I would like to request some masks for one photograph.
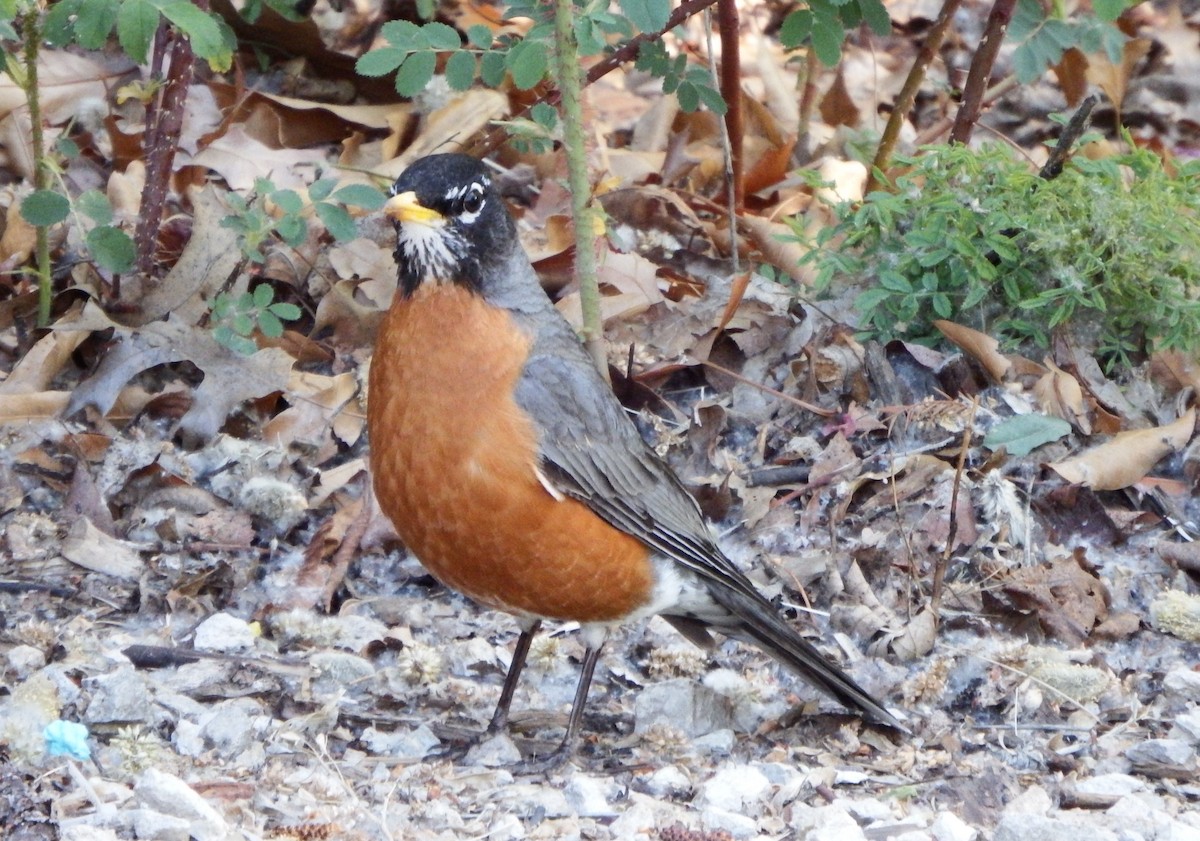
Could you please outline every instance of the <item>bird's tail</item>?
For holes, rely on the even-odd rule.
[[[755,643],[781,663],[812,684],[847,707],[859,711],[876,722],[906,733],[911,731],[835,664],[830,661],[779,616],[773,607],[764,600],[760,601],[726,588],[712,587],[711,591],[714,598],[731,613],[737,627],[714,626],[719,632]]]

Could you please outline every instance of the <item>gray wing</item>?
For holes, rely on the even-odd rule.
[[[725,585],[752,598],[761,598],[750,582],[717,548],[696,502],[665,463],[646,444],[572,335],[572,349],[553,341],[553,351],[535,347],[516,388],[516,401],[541,429],[542,472],[564,493],[583,502],[603,519],[708,580]]]

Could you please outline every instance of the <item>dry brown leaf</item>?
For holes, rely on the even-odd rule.
[[[144,568],[137,545],[109,536],[96,527],[87,517],[77,517],[62,544],[62,555],[73,563],[90,570],[124,579],[138,579]]]
[[[95,372],[74,391],[66,410],[68,417],[90,405],[105,415],[112,408],[126,383],[140,372],[157,365],[188,359],[205,373],[204,379],[195,391],[191,406],[180,421],[179,430],[202,441],[210,440],[224,423],[230,412],[244,401],[281,391],[286,387],[293,362],[288,354],[277,348],[266,348],[248,356],[242,356],[217,343],[210,332],[181,322],[173,316],[133,330],[113,322],[95,305],[89,302],[77,319],[60,321],[53,329],[65,331],[94,331],[112,328],[119,341],[106,355]]]
[[[83,54],[42,48],[38,54],[39,101],[44,121],[51,125],[61,125],[78,116],[87,109],[105,108],[108,97],[107,86],[134,67],[134,63],[125,58],[98,59],[96,53]],[[0,117],[7,116],[16,109],[26,109],[26,96],[7,73],[0,76]]]
[[[17,363],[7,378],[0,385],[0,395],[26,394],[45,391],[86,336],[82,333],[67,334],[50,332],[37,342]]]
[[[1020,611],[1034,613],[1047,634],[1072,645],[1083,643],[1096,625],[1107,617],[1108,596],[1104,583],[1091,571],[1086,569],[1083,554],[1079,549],[1076,553],[1058,555],[1043,566],[1020,568],[1012,571],[1002,580],[999,594],[1010,602],[1010,606]]]
[[[1164,457],[1183,448],[1192,438],[1195,429],[1196,411],[1192,410],[1173,423],[1165,426],[1119,433],[1108,441],[1077,456],[1048,465],[1066,480],[1096,490],[1116,490],[1130,486],[1142,479]]]
[[[347,372],[332,377],[311,373],[293,371],[286,390],[287,399],[291,406],[267,423],[262,430],[263,439],[285,449],[294,443],[303,443],[315,449],[310,462],[318,467],[337,454],[338,448],[331,435],[339,433],[342,442],[351,446],[360,437],[365,423],[365,413],[362,406],[354,398],[358,391],[358,381],[353,373]],[[347,410],[350,414],[343,419],[342,414]]]
[[[1091,433],[1091,425],[1082,389],[1076,378],[1056,365],[1048,356],[1043,363],[1049,371],[1039,379],[1032,389],[1042,411],[1050,415],[1066,420],[1086,435]]]
[[[796,236],[794,231],[786,225],[772,222],[758,216],[747,214],[739,218],[739,228],[761,253],[764,261],[787,274],[796,282],[805,285],[810,284],[813,274],[811,267],[800,265],[800,260],[809,249]]]
[[[179,155],[176,164],[177,168],[189,165],[210,169],[222,177],[233,190],[250,191],[258,178],[270,179],[277,188],[303,189],[317,170],[325,167],[328,163],[325,151],[318,149],[274,149],[250,136],[242,124],[234,124],[225,133],[189,159],[186,155]]]
[[[6,211],[4,232],[0,240],[0,264],[11,266],[18,266],[28,261],[36,244],[36,228],[24,219],[20,212],[20,200],[14,199]]]
[[[445,106],[425,116],[418,136],[399,154],[383,162],[377,169],[377,173],[393,180],[412,162],[429,154],[461,151],[470,140],[493,120],[501,118],[508,113],[508,100],[505,94],[495,90],[476,88],[456,96]],[[395,132],[393,149],[398,148],[406,131]],[[385,158],[389,155],[385,145]]]
[[[168,315],[183,324],[196,324],[209,314],[212,299],[227,283],[244,258],[238,244],[236,231],[220,224],[228,214],[228,207],[211,185],[190,191],[194,212],[191,236],[178,261],[160,281],[141,296],[139,309],[130,314],[126,322],[133,326],[154,322]]]
[[[934,325],[952,342],[967,354],[979,362],[996,383],[1003,382],[1012,365],[1011,361],[998,351],[999,343],[996,339],[973,329],[944,320],[934,320]]]
[[[1087,76],[1088,80],[1102,89],[1113,104],[1118,114],[1121,113],[1123,101],[1136,66],[1148,54],[1153,42],[1145,38],[1132,38],[1125,41],[1123,48],[1122,59],[1119,65],[1111,63],[1103,51],[1088,55],[1088,65]]]

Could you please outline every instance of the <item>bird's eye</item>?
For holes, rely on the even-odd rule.
[[[479,213],[484,203],[484,195],[481,189],[476,185],[471,188],[462,199],[462,208],[464,213],[471,214]]]

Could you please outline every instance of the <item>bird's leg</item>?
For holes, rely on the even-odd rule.
[[[526,628],[522,628],[516,644],[495,711],[484,733],[485,738],[494,735],[504,729],[507,723],[511,704],[519,677],[524,668],[533,638],[540,628],[541,622],[535,621]]]
[[[576,690],[565,735],[559,747],[551,753],[540,759],[531,758],[520,763],[512,772],[527,774],[543,774],[555,769],[573,756],[577,745],[586,701],[602,645],[602,643],[586,649],[579,681]]]
[[[503,731],[507,723],[511,704],[520,675],[525,665],[533,637],[539,630],[541,623],[535,620],[526,627],[522,627],[504,680],[500,697],[492,717],[485,730],[467,739],[451,742],[429,752],[427,758],[449,759],[453,760],[462,758],[470,749]]]

